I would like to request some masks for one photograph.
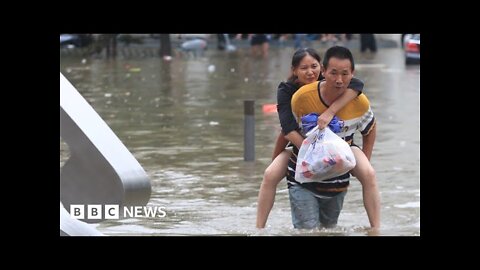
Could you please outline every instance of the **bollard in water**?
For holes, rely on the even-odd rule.
[[[255,122],[254,115],[254,100],[244,100],[244,118],[245,116],[244,125],[244,161],[253,161],[255,158],[255,141],[254,143],[255,135],[255,130],[254,126]]]

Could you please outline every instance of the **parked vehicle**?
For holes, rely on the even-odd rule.
[[[68,47],[66,48],[84,47],[90,45],[93,41],[92,35],[88,34],[61,34],[60,37],[60,47],[63,48]]]
[[[416,63],[420,63],[420,34],[406,34],[404,38],[404,46],[403,46],[405,57],[405,64],[408,65]]]

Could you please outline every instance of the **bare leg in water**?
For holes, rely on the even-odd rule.
[[[352,174],[359,180],[362,185],[362,190],[364,206],[366,210],[370,224],[373,230],[378,230],[380,227],[380,198],[379,191],[376,178],[376,174],[374,169],[362,150],[355,146],[351,148],[354,154],[356,161],[356,167],[352,170]]]
[[[278,183],[285,177],[287,170],[288,162],[291,155],[291,150],[284,150],[275,158],[265,171],[263,180],[260,189],[258,197],[256,228],[264,228],[266,224],[269,214],[273,206],[275,200],[276,190]]]
[[[352,171],[355,177],[359,180],[362,185],[362,190],[364,205],[372,229],[379,229],[380,225],[380,197],[375,172],[373,168],[364,153],[357,147],[351,147],[352,150],[356,159],[357,165]],[[280,181],[285,177],[289,160],[291,153],[289,150],[285,150],[280,154],[278,155],[265,171],[263,180],[260,189],[258,199],[256,227],[259,228],[264,228],[266,224],[269,214],[274,204],[277,186]]]

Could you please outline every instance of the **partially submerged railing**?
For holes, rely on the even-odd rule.
[[[151,191],[150,181],[146,173],[139,163],[109,127],[66,78],[60,72],[60,136],[68,144],[70,151],[70,157],[61,169],[60,178],[60,201],[68,212],[71,205],[101,205],[110,204],[122,206],[139,206],[146,205],[150,199]],[[76,227],[79,235],[89,235],[89,230],[82,232],[82,226],[69,226],[70,232],[62,230],[62,220],[65,227],[68,222],[61,208],[61,219],[60,228],[63,233],[69,235],[75,235]],[[86,215],[82,220],[89,223],[102,221],[102,219],[89,220]]]

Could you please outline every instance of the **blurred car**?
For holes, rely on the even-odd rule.
[[[68,47],[66,48],[84,47],[90,45],[93,41],[92,35],[88,34],[61,34],[60,37],[60,47],[63,48]]]
[[[420,34],[406,34],[404,37],[404,41],[403,46],[405,57],[405,64],[408,65],[416,63],[420,63]]]

